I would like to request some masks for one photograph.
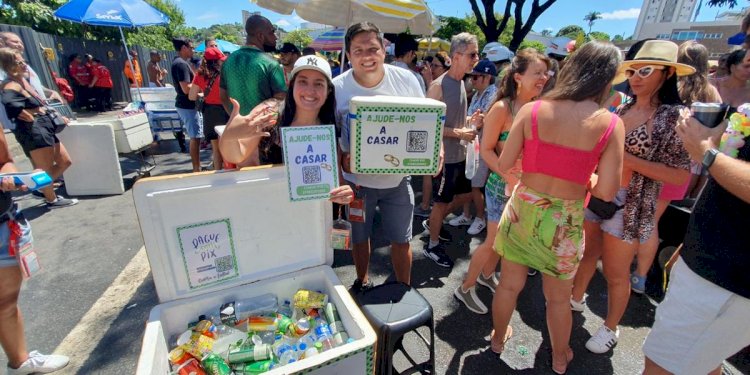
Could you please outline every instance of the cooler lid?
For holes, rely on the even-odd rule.
[[[142,179],[135,184],[133,191],[136,210],[160,303],[178,299],[191,297],[296,271],[333,262],[333,253],[330,238],[330,230],[332,223],[332,204],[325,200],[290,202],[287,190],[286,169],[268,166],[228,172],[208,172]]]
[[[148,118],[145,112],[132,115],[109,119],[99,122],[100,123],[106,123],[111,125],[115,131],[122,130],[126,130],[148,124]]]

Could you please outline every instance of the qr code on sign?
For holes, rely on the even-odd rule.
[[[232,270],[234,266],[233,262],[233,258],[230,254],[230,256],[226,256],[217,258],[215,261],[216,271],[220,273],[223,272],[230,271]]]
[[[428,131],[407,131],[407,152],[423,152],[427,151],[427,147]]]
[[[302,166],[303,180],[303,184],[315,184],[321,182],[321,170],[320,166]]]

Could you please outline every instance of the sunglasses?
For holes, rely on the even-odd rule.
[[[666,68],[658,66],[648,65],[642,67],[638,69],[628,68],[624,70],[625,76],[629,79],[633,77],[636,73],[640,78],[645,79],[652,75],[656,71],[662,71]]]
[[[470,56],[471,59],[474,59],[479,57],[479,53],[478,52],[466,53],[460,52],[456,52],[459,54],[463,55]]]

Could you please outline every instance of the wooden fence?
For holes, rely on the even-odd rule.
[[[18,34],[21,38],[25,46],[25,53],[27,61],[40,76],[44,86],[55,90],[58,90],[51,75],[52,70],[60,77],[65,78],[72,83],[73,79],[68,74],[69,57],[75,53],[83,55],[87,53],[100,60],[110,70],[114,86],[113,87],[112,96],[114,101],[131,102],[129,83],[123,72],[124,67],[127,60],[127,53],[121,41],[114,43],[63,37],[36,32],[30,27],[0,24],[0,31],[9,31]],[[150,59],[150,50],[141,46],[127,46],[136,49],[140,66],[144,81],[144,85],[148,86],[147,64]],[[172,60],[176,56],[176,52],[159,50],[159,53],[162,57],[161,66],[169,72],[164,82],[172,83],[171,73],[169,68]],[[51,60],[44,54],[44,49],[51,49],[53,53]]]

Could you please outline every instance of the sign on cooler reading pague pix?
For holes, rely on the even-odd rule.
[[[352,153],[351,165],[353,173],[370,174],[393,174],[432,175],[437,173],[443,128],[445,117],[445,104],[434,99],[381,96],[355,97],[350,100],[350,146]]]
[[[194,289],[219,283],[239,276],[235,253],[232,231],[229,218],[177,227],[177,233],[181,252],[190,289]]]

